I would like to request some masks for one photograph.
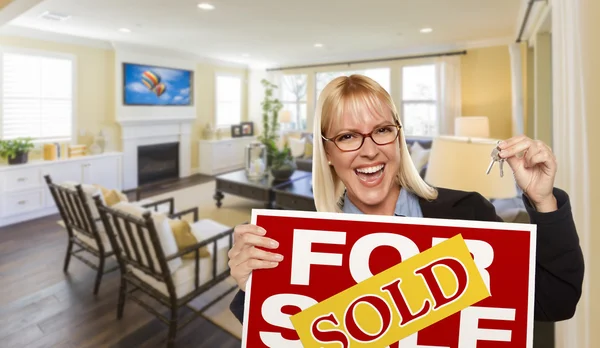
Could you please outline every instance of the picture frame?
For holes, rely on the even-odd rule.
[[[231,137],[233,138],[242,137],[242,125],[240,124],[236,124],[238,125],[232,125],[231,128]]]
[[[241,130],[242,136],[252,136],[254,135],[254,131],[253,122],[247,121],[249,122],[243,122],[239,125],[241,125]]]

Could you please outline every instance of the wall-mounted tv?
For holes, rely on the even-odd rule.
[[[170,106],[190,106],[193,102],[193,72],[188,70],[170,68],[130,63],[123,63],[123,101],[124,105],[140,105],[151,106],[155,105]]]

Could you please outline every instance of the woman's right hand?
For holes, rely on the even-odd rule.
[[[233,238],[233,247],[228,251],[229,261],[229,266],[231,269],[231,275],[236,281],[241,290],[245,292],[247,280],[254,269],[266,269],[276,267],[283,258],[283,256],[279,254],[259,249],[258,247],[270,249],[274,249],[278,247],[278,242],[265,236],[266,232],[265,228],[250,224],[237,225],[234,229]]]

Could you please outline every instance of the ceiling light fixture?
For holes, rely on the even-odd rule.
[[[130,33],[131,31],[130,29],[126,28],[122,28],[118,29],[120,32],[125,33]]]
[[[434,30],[431,28],[424,28],[419,31],[422,33],[430,33]]]
[[[215,7],[213,5],[206,3],[201,3],[197,5],[200,9],[208,11],[209,10],[213,10]]]
[[[319,48],[323,47],[323,44],[321,43],[317,43],[313,45],[315,46],[313,47]]]

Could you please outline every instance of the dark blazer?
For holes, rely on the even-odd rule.
[[[557,321],[569,319],[574,315],[576,307],[581,295],[584,272],[584,264],[578,236],[572,214],[568,194],[562,190],[554,188],[554,194],[558,203],[558,210],[548,213],[541,213],[536,211],[524,194],[523,201],[530,218],[530,222],[537,225],[534,319],[540,321]],[[488,221],[503,221],[497,215],[494,206],[486,199],[477,193],[438,188],[439,194],[437,199],[431,202],[420,198],[420,205],[424,218],[434,218]],[[230,305],[230,309],[240,322],[243,322],[245,292],[239,290]]]

